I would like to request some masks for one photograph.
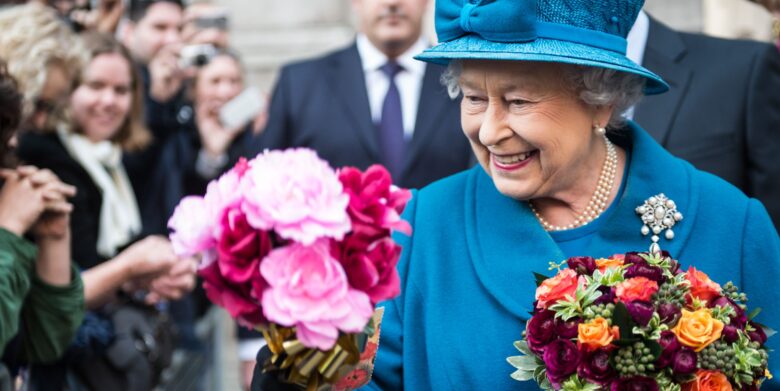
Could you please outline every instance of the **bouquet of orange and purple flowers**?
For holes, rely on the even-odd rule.
[[[372,166],[364,172],[354,168],[333,169],[310,149],[264,152],[250,161],[243,159],[232,169],[209,184],[204,197],[190,196],[180,202],[169,222],[174,250],[181,255],[201,257],[199,273],[209,299],[229,312],[239,323],[262,331],[274,356],[265,365],[268,370],[285,371],[287,381],[301,385],[332,384],[342,377],[357,363],[366,341],[374,333],[372,317],[376,303],[397,296],[400,290],[399,278],[395,268],[401,249],[390,237],[393,229],[410,234],[410,226],[399,217],[411,195],[409,191],[393,186],[389,173],[381,166]]]
[[[720,286],[694,267],[681,271],[678,263],[665,252],[620,254],[608,258],[574,257],[560,264],[551,263],[551,270],[559,270],[551,279],[537,273],[537,288],[533,314],[526,326],[523,340],[514,344],[524,355],[509,357],[508,362],[517,369],[511,376],[520,381],[535,380],[542,389],[569,390],[757,390],[769,373],[767,369],[768,352],[764,346],[770,330],[752,320],[759,310],[746,313],[746,295],[730,282]]]

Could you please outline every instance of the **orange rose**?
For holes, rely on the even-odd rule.
[[[608,258],[600,258],[595,260],[598,270],[602,272],[609,268],[614,268],[618,267],[623,266],[624,262],[622,254],[618,254],[612,256]]]
[[[580,346],[586,346],[589,350],[593,350],[607,346],[615,339],[619,339],[619,328],[616,326],[610,327],[606,319],[598,317],[587,323],[580,323],[578,326],[578,342]]]
[[[547,279],[536,289],[535,297],[537,301],[537,308],[546,308],[561,299],[565,299],[566,295],[573,297],[575,296],[576,289],[578,285],[578,277],[575,271],[571,269],[564,269],[555,276]]]
[[[681,317],[677,324],[672,330],[682,344],[692,348],[697,352],[699,352],[711,343],[720,338],[724,325],[722,322],[712,317],[710,309],[703,308],[692,312],[683,308]]]
[[[682,385],[682,391],[732,391],[732,387],[726,376],[722,373],[718,371],[706,370],[699,369],[696,373],[696,379]]]
[[[641,301],[649,301],[653,295],[658,291],[658,283],[645,277],[633,277],[635,278],[630,278],[616,285],[616,294],[619,299],[624,302],[628,302],[640,300]]]
[[[708,275],[698,270],[694,267],[690,267],[685,275],[687,280],[690,282],[690,292],[692,296],[701,300],[709,301],[721,295],[721,289],[720,285],[711,280]]]

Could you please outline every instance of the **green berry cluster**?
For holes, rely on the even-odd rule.
[[[741,293],[735,285],[730,281],[722,286],[722,294],[726,297],[730,299],[744,308],[744,305],[747,301],[747,297],[745,293]]]
[[[649,347],[646,346],[644,342],[638,341],[630,345],[620,348],[615,356],[615,368],[621,376],[626,376],[645,375],[656,370],[654,362],[654,357]]]
[[[605,319],[611,324],[611,318],[615,308],[615,304],[611,303],[602,304],[592,305],[586,308],[583,312],[583,316],[586,321],[590,321],[598,317],[601,317]]]
[[[669,283],[664,283],[659,286],[659,290],[654,294],[653,301],[655,303],[659,303],[663,302],[670,303],[674,304],[680,307],[684,306],[686,303],[685,296],[688,291]]]
[[[736,374],[736,363],[734,360],[735,356],[733,347],[727,342],[721,340],[713,343],[704,348],[699,354],[698,361],[698,366],[705,369],[722,371],[728,378],[734,378]]]

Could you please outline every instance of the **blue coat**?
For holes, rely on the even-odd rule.
[[[564,260],[564,255],[550,236],[540,225],[525,203],[500,194],[482,168],[477,167],[434,183],[416,193],[404,214],[415,230],[411,237],[397,236],[404,249],[398,267],[402,283],[402,295],[386,304],[374,376],[368,389],[449,390],[497,390],[539,389],[533,382],[519,383],[509,377],[513,370],[505,358],[518,354],[512,343],[520,339],[530,312],[535,290],[534,271],[548,274],[548,262]],[[640,233],[641,223],[634,209],[652,195],[664,193],[675,202],[685,218],[673,228],[677,236],[671,241],[661,240],[662,247],[682,262],[684,268],[693,265],[709,274],[713,280],[722,284],[730,280],[748,294],[750,308],[764,308],[757,320],[777,329],[780,325],[780,314],[774,306],[778,300],[775,287],[780,280],[780,240],[764,207],[721,179],[695,169],[688,163],[669,154],[641,129],[632,123],[619,144],[631,149],[631,161],[624,192],[615,211],[591,243],[586,255],[600,257],[631,251],[647,251],[650,241]],[[780,352],[770,357],[770,370],[779,375]],[[769,347],[778,346],[778,337],[770,338]]]

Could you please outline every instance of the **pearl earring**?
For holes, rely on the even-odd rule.
[[[603,136],[606,134],[606,129],[607,128],[596,125],[594,129],[597,134]]]

